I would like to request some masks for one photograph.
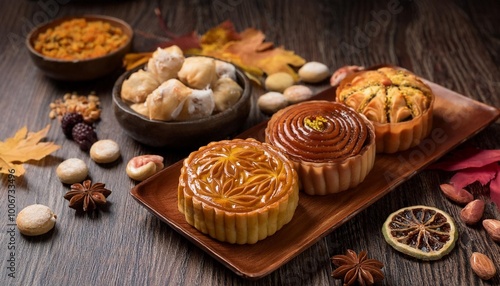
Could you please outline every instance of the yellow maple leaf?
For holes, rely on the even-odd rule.
[[[23,127],[17,131],[13,137],[7,139],[3,142],[0,141],[0,173],[10,174],[9,170],[14,170],[14,176],[20,176],[24,174],[25,170],[22,164],[31,160],[40,160],[46,156],[59,149],[61,147],[51,142],[40,142],[47,134],[50,128],[48,124],[45,128],[37,132],[28,132],[27,127]]]
[[[278,72],[285,72],[291,75],[297,82],[298,76],[293,67],[299,67],[305,64],[305,60],[292,51],[286,50],[282,47],[274,47],[273,43],[269,42],[264,42],[265,38],[265,34],[261,31],[253,28],[248,28],[239,34],[239,39],[228,37],[223,37],[222,40],[216,41],[211,40],[209,41],[202,37],[201,45],[202,49],[196,52],[201,55],[211,56],[217,58],[231,62],[254,76],[261,76],[265,74],[269,75]],[[209,35],[225,35],[224,31],[228,25],[224,23],[206,32],[204,36]]]

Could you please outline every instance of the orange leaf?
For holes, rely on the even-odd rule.
[[[286,50],[282,47],[272,47],[275,45],[270,42],[264,42],[265,36],[262,31],[251,28],[245,30],[239,34],[239,39],[233,36],[229,36],[233,30],[228,30],[228,25],[226,22],[208,31],[202,38],[201,44],[202,48],[199,54],[214,57],[231,62],[248,72],[256,76],[262,76],[264,73],[268,75],[278,72],[285,72],[290,74],[296,80],[298,80],[298,76],[292,67],[299,67],[306,63],[304,59],[297,55],[292,51]],[[220,38],[214,39],[216,37]]]
[[[32,160],[40,160],[51,153],[59,149],[61,147],[51,142],[40,142],[47,134],[50,127],[48,124],[45,128],[37,132],[28,132],[26,127],[19,129],[13,137],[7,138],[4,142],[0,142],[0,173],[9,174],[9,169],[14,169],[16,177],[24,174],[25,171],[22,165],[22,163]]]

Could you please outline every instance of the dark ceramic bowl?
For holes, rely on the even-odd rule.
[[[213,141],[221,140],[237,134],[241,129],[247,119],[251,106],[251,101],[252,87],[250,82],[243,72],[238,69],[236,71],[237,83],[244,89],[240,99],[235,105],[224,111],[204,118],[188,121],[164,121],[152,120],[133,111],[121,98],[121,89],[123,81],[127,79],[132,73],[142,68],[142,66],[126,72],[115,83],[112,94],[113,98],[113,107],[115,116],[119,124],[128,135],[137,141],[146,145],[157,147],[170,147],[178,149],[191,149],[199,147]]]
[[[66,17],[60,18],[45,24],[43,24],[33,29],[27,36],[26,43],[30,55],[35,65],[49,77],[60,80],[73,81],[82,81],[95,79],[107,75],[122,65],[122,60],[126,53],[130,50],[133,36],[133,30],[127,23],[119,19],[107,16],[95,15],[82,15],[84,16]],[[63,22],[75,18],[83,18],[89,21],[101,21],[110,23],[112,26],[120,28],[128,37],[128,41],[120,48],[106,55],[99,57],[83,60],[64,60],[45,56],[34,49],[34,43],[39,34],[45,32],[47,29],[55,27]]]

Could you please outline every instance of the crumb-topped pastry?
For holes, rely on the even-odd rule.
[[[364,71],[348,76],[342,81],[336,91],[336,100],[350,106],[360,113],[364,114],[375,125],[377,152],[390,153],[406,150],[419,144],[421,140],[428,135],[432,127],[432,113],[434,97],[431,88],[415,75],[405,70],[401,70],[387,67],[376,70]]]
[[[239,244],[252,244],[273,234],[291,220],[298,204],[298,178],[292,164],[288,159],[272,146],[253,139],[235,139],[215,142],[210,143],[193,152],[184,160],[178,187],[178,207],[180,212],[184,214],[188,223],[200,231],[220,241]]]
[[[279,111],[272,116],[265,131],[266,142],[276,147],[285,154],[293,163],[298,173],[302,190],[306,193],[312,195],[323,195],[341,192],[356,186],[362,182],[373,166],[375,157],[375,136],[372,124],[362,115],[358,113],[351,108],[336,102],[316,100],[292,105]]]

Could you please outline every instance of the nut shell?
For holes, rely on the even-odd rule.
[[[456,203],[461,205],[465,205],[474,200],[474,198],[472,194],[464,189],[461,189],[457,190],[453,185],[449,184],[442,184],[441,183],[440,188],[443,193],[447,198]]]
[[[470,260],[470,264],[472,269],[480,278],[484,280],[488,280],[492,278],[496,275],[496,268],[493,262],[490,258],[483,254],[478,252],[475,252],[471,255]]]
[[[465,206],[460,213],[460,217],[464,223],[465,222],[468,225],[472,225],[478,223],[482,217],[484,212],[485,206],[485,205],[484,201],[477,199],[476,199]]]
[[[492,219],[484,219],[482,223],[483,226],[492,239],[496,242],[500,242],[500,220]]]
[[[20,211],[16,219],[17,226],[20,232],[21,233],[28,236],[35,236],[44,234],[51,230],[55,225],[57,216],[53,212],[50,208],[44,205],[38,204],[34,204],[24,208],[24,209]]]
[[[83,160],[76,158],[69,158],[58,165],[57,170],[56,168],[56,173],[59,179],[63,183],[68,184],[72,184],[76,183],[81,182],[87,177],[88,173],[88,168],[86,164]]]
[[[105,140],[100,140],[96,142],[91,146],[90,151],[90,156],[95,162],[100,163],[110,163],[116,161],[120,156],[120,150],[119,146],[116,142],[112,140],[107,139]]]

